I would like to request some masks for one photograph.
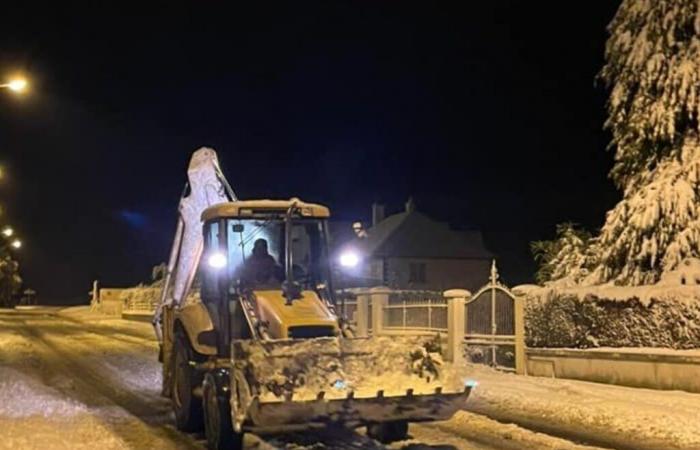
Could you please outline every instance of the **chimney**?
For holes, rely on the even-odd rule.
[[[406,203],[405,204],[405,211],[408,213],[413,212],[415,209],[415,203],[413,199],[413,197],[409,197]]]
[[[376,202],[372,204],[372,226],[375,226],[379,223],[384,220],[385,216],[385,206]]]

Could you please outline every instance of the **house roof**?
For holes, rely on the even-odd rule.
[[[485,248],[480,231],[460,231],[451,229],[447,223],[436,221],[415,210],[411,210],[390,216],[376,225],[367,230],[367,238],[355,238],[351,244],[367,255],[378,257],[452,258],[489,259],[494,255]]]

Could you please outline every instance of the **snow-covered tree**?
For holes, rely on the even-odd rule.
[[[0,256],[0,306],[6,307],[10,307],[14,306],[14,295],[17,293],[21,286],[22,281],[19,275],[19,264],[11,258],[9,254],[6,253]]]
[[[662,272],[674,270],[683,258],[700,256],[700,60],[700,6],[698,0],[623,0],[609,27],[610,36],[606,45],[606,63],[600,75],[610,90],[606,127],[610,129],[613,137],[611,145],[615,150],[615,163],[610,175],[623,193],[623,199],[608,213],[600,234],[583,245],[563,246],[558,255],[550,260],[549,280],[572,281],[578,284],[596,284],[612,281],[618,284],[647,284],[657,282]]]
[[[536,241],[531,243],[531,249],[535,259],[539,264],[536,276],[536,281],[542,283],[552,280],[559,280],[563,282],[565,278],[570,284],[577,284],[582,278],[588,274],[587,268],[591,266],[590,255],[587,254],[591,237],[590,233],[578,227],[572,223],[557,224],[557,235],[555,239],[550,241]]]
[[[601,72],[601,77],[610,89],[607,126],[612,131],[615,150],[615,165],[611,173],[613,179],[623,191],[640,184],[645,173],[655,167],[666,157],[679,157],[683,143],[688,134],[698,132],[698,115],[700,107],[700,15],[697,0],[624,0],[608,28],[610,34],[605,51],[607,61]]]
[[[612,280],[625,284],[651,284],[657,282],[661,274],[675,269],[684,258],[700,255],[700,145],[693,133],[689,133],[680,149],[680,154],[664,158],[651,170],[639,175],[637,185],[626,190],[623,200],[607,213],[606,221],[599,236],[594,240],[589,251],[597,256],[599,263],[586,280],[589,284]]]

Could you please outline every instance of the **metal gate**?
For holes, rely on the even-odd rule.
[[[494,261],[492,265],[489,283],[483,287],[465,303],[465,337],[468,359],[476,363],[481,363],[507,370],[515,370],[516,358],[515,298],[509,290],[498,282],[498,274]]]

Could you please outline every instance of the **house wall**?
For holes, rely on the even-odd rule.
[[[446,259],[434,258],[430,259],[422,258],[388,258],[384,261],[385,267],[382,268],[387,277],[385,281],[389,286],[408,289],[445,290],[455,288],[469,289],[473,292],[488,282],[489,273],[491,261],[487,259]],[[424,263],[426,268],[426,283],[410,283],[410,269],[411,263]]]

